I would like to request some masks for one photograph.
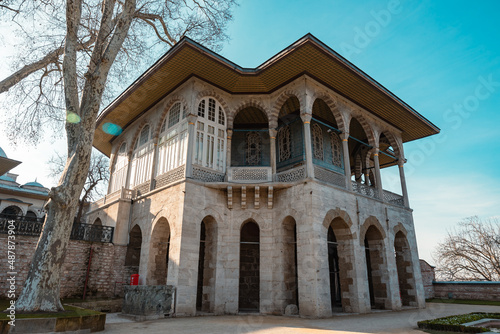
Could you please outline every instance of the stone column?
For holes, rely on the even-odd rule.
[[[155,177],[157,173],[157,166],[158,152],[158,148],[157,141],[158,143],[158,138],[155,138],[154,141],[153,157],[152,161],[151,176],[150,187],[150,191],[154,190],[156,185],[156,182]]]
[[[348,143],[349,134],[348,132],[344,132],[341,134],[343,150],[344,166],[346,189],[352,191],[351,172],[350,159]]]
[[[312,114],[303,113],[301,116],[304,126],[305,147],[306,159],[306,173],[308,178],[314,178],[314,168],[312,158],[313,160],[311,134],[310,122],[312,118]]]
[[[404,206],[409,208],[410,207],[406,183],[404,169],[404,159],[400,159],[399,164],[398,162],[399,167],[399,171],[401,183],[402,193],[404,204]]]
[[[377,146],[374,151],[374,159],[375,171],[376,185],[378,193],[379,199],[383,201],[383,192],[381,176],[380,170],[379,159],[379,149]]]
[[[277,130],[273,128],[269,128],[270,144],[270,154],[272,173],[272,178],[273,182],[275,180],[276,170],[276,140]]]
[[[187,116],[188,124],[188,141],[187,146],[186,167],[185,174],[186,178],[191,178],[192,176],[192,168],[193,154],[195,135],[195,125],[197,117],[198,116],[194,114],[190,114]]]

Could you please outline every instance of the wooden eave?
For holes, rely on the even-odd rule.
[[[108,122],[118,125],[124,130],[135,120],[190,78],[197,77],[231,94],[269,94],[304,74],[306,74],[339,94],[402,131],[403,143],[439,133],[439,129],[433,124],[381,85],[313,36],[308,34],[255,69],[242,68],[208,49],[187,38],[182,39],[129,87],[99,115],[96,126],[94,146],[109,157],[111,151],[112,141],[115,136],[105,133],[102,129],[102,125]]]

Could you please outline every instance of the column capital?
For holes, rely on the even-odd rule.
[[[272,138],[270,139],[275,139],[277,134],[277,130],[273,128],[270,128],[269,131],[269,136]]]
[[[301,113],[300,116],[303,122],[306,123],[310,123],[310,122],[312,118],[312,114],[306,113]]]
[[[187,118],[189,124],[194,124],[196,121],[198,116],[192,113],[189,113],[186,118]]]
[[[227,128],[229,129],[226,129],[227,134],[227,138],[230,139],[232,138],[233,133],[233,129]]]
[[[348,141],[350,135],[349,132],[342,132],[340,135],[341,139],[344,141]]]

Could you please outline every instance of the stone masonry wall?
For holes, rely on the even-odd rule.
[[[434,290],[434,298],[453,299],[485,300],[500,301],[500,282],[434,282],[433,286]]]
[[[61,298],[82,296],[83,292],[90,252],[90,247],[94,247],[87,288],[87,296],[101,296],[110,297],[115,295],[115,284],[116,286],[116,294],[122,295],[122,284],[117,282],[128,282],[128,273],[123,265],[125,260],[126,246],[118,246],[111,244],[92,243],[83,241],[70,240],[67,251],[62,273],[60,293]],[[16,260],[15,264],[16,278],[16,296],[20,293],[28,273],[29,268],[39,237],[27,236],[16,236]],[[9,270],[7,260],[7,235],[1,234],[0,239],[0,290],[0,297],[6,297],[10,286],[7,282]]]
[[[433,283],[435,279],[434,267],[430,265],[424,260],[420,259],[420,267],[422,275],[422,279],[424,288],[425,298],[427,299],[434,298],[434,290]]]

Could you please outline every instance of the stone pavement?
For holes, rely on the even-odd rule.
[[[360,315],[350,315],[340,314],[324,319],[307,319],[295,317],[252,315],[192,317],[178,318],[171,318],[142,322],[135,322],[121,317],[117,314],[108,314],[105,331],[100,333],[141,333],[154,334],[158,333],[215,334],[241,334],[245,333],[268,334],[290,334],[309,333],[313,334],[332,333],[424,333],[417,329],[417,321],[451,315],[475,312],[500,312],[500,306],[463,305],[428,303],[426,309],[409,309],[397,312],[381,311]]]

